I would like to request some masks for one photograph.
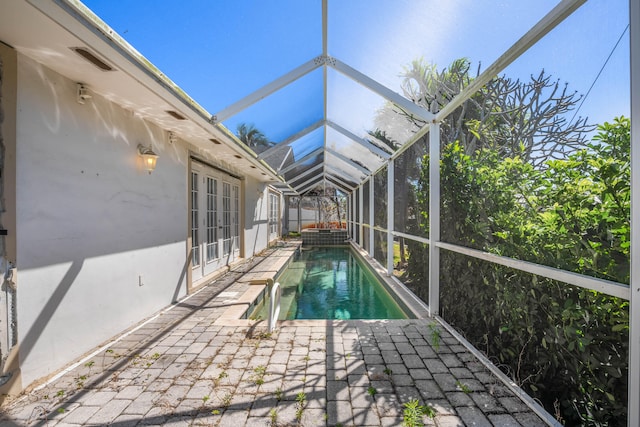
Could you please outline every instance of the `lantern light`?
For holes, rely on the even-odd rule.
[[[149,175],[155,169],[157,161],[158,155],[149,147],[145,147],[139,143],[138,148],[138,152],[141,157],[143,161],[144,169],[148,171]]]

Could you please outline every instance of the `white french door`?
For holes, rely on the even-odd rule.
[[[191,250],[192,280],[196,281],[210,274],[239,258],[239,180],[203,165],[192,163],[191,180],[191,232],[192,246]]]
[[[279,222],[280,216],[280,196],[275,193],[269,192],[269,205],[268,226],[269,242],[270,242],[276,239],[280,236]]]

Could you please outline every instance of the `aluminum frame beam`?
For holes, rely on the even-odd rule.
[[[278,143],[274,146],[266,150],[259,155],[258,158],[265,159],[271,156],[276,153],[280,150],[284,149],[284,146],[289,146],[297,140],[323,126],[326,124],[326,120],[320,120],[293,135]]]
[[[329,162],[325,157],[325,164],[326,168],[325,169],[329,168],[335,173],[339,176],[342,176],[354,182],[359,182],[366,178],[366,176],[363,177],[358,175],[354,175],[345,171],[341,166],[348,166],[348,164],[339,159],[335,162],[331,158]]]
[[[278,78],[254,92],[220,111],[216,114],[212,116],[212,121],[216,123],[221,123],[240,112],[284,87],[318,68],[324,64],[316,58],[314,58],[292,70],[288,73]]]
[[[283,167],[285,163],[290,156],[293,156],[293,150],[291,147],[287,147],[287,151],[282,160],[280,164],[277,168],[278,173],[280,173],[280,171]]]
[[[322,0],[322,55],[325,60],[328,58],[328,0]],[[328,73],[326,65],[323,68],[323,115],[325,122],[328,115],[328,95],[327,91],[328,85]],[[323,138],[324,136],[323,146],[326,150],[327,146],[327,133],[326,122],[323,131]]]
[[[322,182],[322,179],[312,185],[308,188],[305,188],[304,191],[300,192],[300,197],[308,197],[307,195],[309,191],[313,190],[317,186],[319,182]]]
[[[308,170],[301,173],[293,178],[289,180],[286,181],[289,183],[298,180],[324,167],[324,162],[321,163],[313,167]],[[291,187],[295,190],[294,186]]]
[[[394,217],[395,197],[394,193],[395,187],[395,182],[394,178],[395,174],[395,162],[392,158],[388,163],[387,168],[387,273],[389,276],[393,276],[394,264],[393,262],[394,258],[394,238],[393,234],[394,226]]]
[[[352,210],[352,233],[350,237],[354,243],[358,244],[357,243],[356,234],[357,236],[357,226],[358,228],[357,221],[357,187],[352,194],[352,201],[353,205]]]
[[[364,74],[346,64],[338,59],[332,57],[328,63],[332,68],[379,95],[391,102],[403,110],[426,121],[430,121],[434,119],[435,115],[431,112],[397,93]]]
[[[343,177],[336,175],[336,172],[331,170],[325,170],[325,173],[329,176],[330,176],[334,179],[336,179],[343,183],[344,185],[350,189],[350,191],[355,191],[358,185],[357,183],[352,183],[344,179]]]
[[[582,5],[587,0],[563,0],[546,15],[523,36],[495,61],[468,86],[463,90],[436,114],[435,120],[440,121],[449,115],[463,103],[479,90],[490,80],[496,76],[548,33],[552,30]]]
[[[354,187],[353,187],[345,182],[337,176],[336,176],[329,172],[325,172],[325,176],[328,180],[330,179],[334,181],[339,184],[343,188],[349,191],[346,192],[350,192],[354,190]]]
[[[328,55],[328,0],[322,0],[322,47],[323,55]]]
[[[369,178],[369,234],[369,245],[368,252],[371,257],[374,258],[375,252],[374,248],[375,246],[375,232],[374,228],[375,224],[375,217],[374,206],[375,208],[374,199],[375,195],[374,190],[375,185],[372,175]]]
[[[502,265],[520,271],[533,274],[543,278],[547,278],[573,286],[596,291],[625,300],[630,300],[630,288],[624,284],[594,277],[587,276],[569,271],[538,264],[531,262],[499,255],[488,252],[454,244],[446,243],[441,241],[433,244],[442,249],[475,258],[480,260],[487,261],[493,264]],[[414,236],[410,238],[417,240]]]
[[[388,160],[391,156],[391,155],[373,144],[357,136],[351,132],[341,126],[330,120],[327,120],[327,125],[338,132],[372,152],[384,160]]]
[[[350,193],[350,189],[336,180],[335,179],[335,178],[329,175],[325,175],[325,181],[330,184],[336,187],[340,190],[346,193]]]
[[[508,49],[470,84],[438,112],[432,122],[439,123],[453,112],[458,107],[484,86],[487,82],[496,76],[518,58],[539,40],[551,31],[588,0],[563,0],[555,7]],[[396,158],[424,136],[429,130],[429,122],[420,129],[404,144],[391,157]],[[629,0],[633,2],[638,0]]]
[[[325,152],[345,162],[351,166],[357,169],[361,172],[365,174],[366,176],[370,175],[374,172],[366,168],[355,162],[351,159],[342,154],[337,152],[330,148],[325,148]]]
[[[306,161],[323,153],[324,151],[323,147],[319,147],[319,148],[306,155],[285,168],[279,171],[280,174],[283,174],[293,169]]]
[[[355,181],[361,181],[361,179],[356,179],[346,172],[338,167],[333,165],[326,162],[325,163],[325,170],[328,170],[339,176],[343,176],[354,179],[352,180]]]
[[[640,0],[629,0],[630,36],[630,79],[631,127],[631,247],[630,261],[631,266],[630,289],[629,318],[629,345],[628,368],[628,426],[640,426],[640,266],[640,202]]]
[[[440,156],[440,128],[439,124],[434,124],[430,126],[429,137],[429,148],[430,152],[429,161],[429,235],[430,242],[429,247],[429,299],[428,303],[430,316],[434,316],[439,314],[439,304],[440,284],[439,280],[440,272],[440,250],[437,244],[440,240]]]
[[[310,190],[319,183],[323,182],[324,178],[323,174],[320,174],[300,185],[300,194],[304,194]]]
[[[358,198],[359,198],[358,202],[359,206],[358,217],[358,225],[359,229],[358,236],[358,246],[363,247],[364,238],[363,235],[364,228],[363,223],[363,208],[364,204],[363,187],[364,182],[359,185],[358,191]]]
[[[314,171],[304,175],[306,175],[312,176],[310,178],[307,176],[304,181],[300,182],[294,186],[292,186],[293,189],[297,191],[298,189],[302,187],[307,183],[312,180],[319,177],[322,177],[324,173],[324,170],[322,170],[318,171],[318,168],[314,167],[315,171]]]

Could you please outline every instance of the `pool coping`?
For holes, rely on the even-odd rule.
[[[526,393],[505,374],[443,319],[438,316],[431,316],[428,305],[421,300],[397,278],[389,275],[383,266],[363,249],[350,242],[350,246],[361,260],[365,262],[378,279],[382,281],[389,292],[401,300],[416,317],[403,320],[418,320],[433,319],[441,325],[464,347],[469,351],[527,406],[549,426],[558,426],[557,421],[542,406]],[[248,281],[249,288],[215,321],[214,325],[234,327],[267,327],[267,320],[243,319],[243,315],[268,286],[257,281],[252,284],[249,276]],[[294,320],[277,320],[276,328],[289,327],[338,327],[342,325],[372,324],[390,322],[395,319],[364,319],[342,320],[320,319],[298,319]],[[274,278],[287,267],[296,251],[292,251],[278,273],[271,276]],[[237,282],[248,282],[245,278],[255,270],[251,270]],[[268,257],[279,256],[277,251]],[[301,241],[296,250],[302,247]]]
[[[234,302],[213,324],[223,326],[255,326],[267,321],[263,320],[248,319],[245,317],[250,309],[257,304],[258,299],[266,297],[269,280],[274,280],[287,268],[297,251],[301,250],[302,242],[294,242],[293,244],[280,248],[270,255],[256,267],[239,279],[237,283],[246,283],[249,287]],[[395,277],[388,275],[385,269],[362,249],[351,242],[349,245],[339,245],[334,247],[349,247],[383,285],[385,289],[405,313],[414,316],[407,319],[425,319],[430,317],[429,307]],[[290,322],[310,325],[320,321],[323,326],[329,320],[296,319],[298,320],[278,320],[277,325],[291,324]],[[387,319],[353,319],[378,321]]]
[[[416,319],[425,319],[430,317],[430,311],[427,304],[421,300],[405,285],[393,275],[389,275],[387,271],[382,267],[378,261],[373,258],[363,249],[350,242],[350,246],[360,259],[365,262],[375,275],[377,279],[381,281],[392,295],[397,303],[401,303],[402,308],[412,313]]]
[[[215,325],[226,326],[250,326],[258,324],[261,321],[243,318],[260,297],[265,297],[269,281],[273,279],[286,269],[297,251],[299,251],[302,244],[302,241],[294,241],[283,247],[280,247],[259,264],[243,275],[236,283],[245,284],[247,288],[244,293],[237,298],[230,307],[226,309],[222,315],[214,322]]]

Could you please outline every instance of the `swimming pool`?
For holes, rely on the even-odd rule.
[[[359,319],[404,319],[409,317],[385,287],[348,247],[320,247],[302,251],[296,260],[292,261],[278,279],[282,289],[281,310],[279,320],[308,319],[334,319],[338,320]],[[267,317],[264,305],[252,318],[263,319]]]

